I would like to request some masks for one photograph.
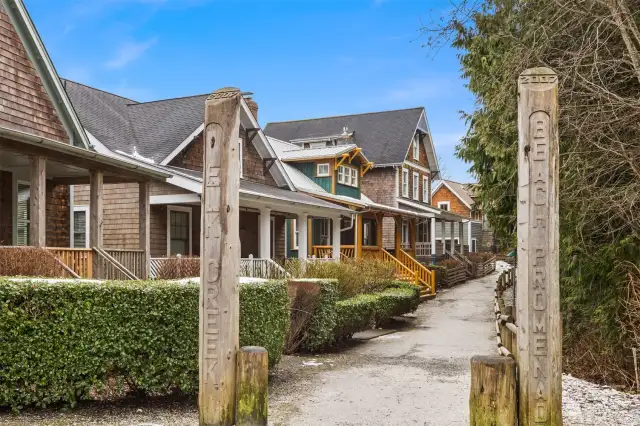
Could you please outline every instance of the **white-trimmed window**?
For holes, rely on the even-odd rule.
[[[354,187],[358,187],[358,169],[351,167],[340,165],[338,171],[338,183],[345,185]]]
[[[401,235],[402,239],[401,240],[403,245],[410,244],[409,222],[407,220],[403,220],[402,223],[402,229]]]
[[[72,247],[77,248],[89,248],[89,206],[73,206],[73,224]]]
[[[420,137],[418,133],[417,132],[414,136],[412,147],[413,149],[413,159],[415,160],[419,160],[419,149]]]
[[[293,250],[297,250],[298,248],[298,240],[299,234],[297,224],[297,219],[292,219],[291,222],[291,249]]]
[[[16,192],[16,231],[15,244],[19,246],[25,246],[29,244],[30,211],[30,182],[17,181]]]
[[[409,193],[409,182],[408,184],[409,178],[409,173],[408,169],[404,168],[402,170],[402,195],[403,197],[407,197],[409,196],[408,191]]]
[[[241,137],[239,140],[239,172],[240,178],[243,178],[243,151],[244,145],[243,140]]]
[[[412,183],[413,187],[413,199],[415,200],[419,200],[419,184],[420,178],[419,173],[413,172],[413,179]]]
[[[424,175],[422,180],[423,182],[423,187],[422,194],[423,202],[428,203],[429,203],[429,180],[428,176]]]
[[[442,202],[438,202],[438,207],[439,209],[449,211],[450,209],[450,202],[448,201],[440,201]]]
[[[329,177],[330,175],[330,164],[328,163],[318,163],[316,167],[316,176],[319,177]]]
[[[180,206],[167,206],[167,256],[184,255],[192,255],[192,208]]]

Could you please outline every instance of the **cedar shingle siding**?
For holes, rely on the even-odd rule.
[[[449,190],[450,189],[443,185],[432,195],[432,205],[437,207],[439,202],[448,201],[450,202],[450,211],[465,217],[470,217],[471,211],[468,207],[463,204],[458,197]]]
[[[70,226],[69,193],[69,187],[65,185],[61,185],[53,186],[49,180],[46,185],[46,245],[50,247],[70,247]]]
[[[0,125],[34,135],[68,143],[69,138],[43,86],[39,77],[3,7],[0,4]]]

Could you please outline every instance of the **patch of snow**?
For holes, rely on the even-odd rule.
[[[563,375],[563,417],[565,426],[575,426],[596,425],[600,426],[629,425],[640,425],[640,395],[629,394],[615,390],[607,386],[601,386],[567,375]]]
[[[270,281],[267,279],[252,277],[239,277],[239,284],[249,284],[264,283]],[[171,280],[171,282],[182,284],[200,284],[200,277],[194,277],[192,278],[187,278],[176,280]]]
[[[497,272],[501,272],[512,268],[512,265],[504,261],[499,260],[497,261],[496,262],[496,270]]]
[[[7,281],[18,282],[36,282],[53,284],[60,283],[101,283],[106,282],[101,280],[82,279],[64,278],[41,278],[35,277],[29,278],[7,277]]]
[[[313,360],[305,361],[303,361],[303,365],[306,366],[319,366],[324,364],[320,362],[317,362],[314,358]]]

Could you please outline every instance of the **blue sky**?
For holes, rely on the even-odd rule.
[[[421,106],[425,106],[444,177],[469,182],[468,166],[454,156],[454,146],[466,130],[458,111],[473,108],[473,99],[459,76],[459,64],[454,50],[446,48],[434,55],[422,47],[419,28],[447,9],[450,0],[60,0],[24,0],[61,76],[140,101],[144,101],[206,93],[223,86],[235,86],[254,93],[260,108],[260,123],[289,120]]]

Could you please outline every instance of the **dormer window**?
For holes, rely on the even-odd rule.
[[[358,187],[358,169],[352,167],[344,166],[339,166],[338,171],[338,183],[345,185],[354,187]]]
[[[419,149],[420,137],[418,133],[417,132],[414,136],[413,145],[412,143],[413,149],[413,159],[415,160],[419,160]]]

